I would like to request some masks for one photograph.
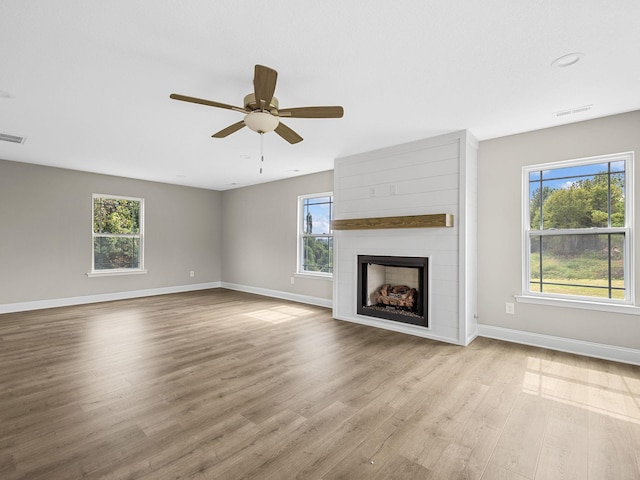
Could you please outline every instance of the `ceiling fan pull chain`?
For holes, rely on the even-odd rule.
[[[263,164],[264,160],[263,149],[264,137],[264,133],[262,132],[260,132],[260,143],[261,157],[260,170],[260,174],[264,173],[263,172]]]

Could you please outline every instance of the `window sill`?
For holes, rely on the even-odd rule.
[[[546,297],[541,297],[529,295],[515,295],[515,298],[518,303],[524,303],[562,307],[583,309],[597,311],[601,311],[634,315],[640,315],[640,307],[626,304],[619,304],[582,300],[565,299]]]
[[[308,278],[315,279],[332,281],[333,279],[333,275],[331,274],[320,273],[302,272],[298,272],[293,274],[294,277],[301,278]]]
[[[141,269],[130,270],[116,270],[94,271],[85,274],[89,277],[95,277],[116,276],[127,275],[146,274],[148,270]]]

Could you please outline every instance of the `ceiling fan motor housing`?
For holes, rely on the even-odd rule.
[[[254,93],[248,93],[244,98],[244,105],[246,109],[253,111],[257,110],[261,110],[261,106],[257,104]],[[265,110],[269,110],[274,114],[276,114],[279,107],[279,103],[276,97],[272,97],[270,104]]]

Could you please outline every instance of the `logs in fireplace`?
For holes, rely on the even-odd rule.
[[[374,303],[379,306],[391,306],[399,309],[411,311],[413,310],[417,299],[417,289],[404,285],[393,286],[389,284],[383,284],[374,294]]]

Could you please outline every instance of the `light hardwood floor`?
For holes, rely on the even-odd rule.
[[[220,289],[73,307],[0,315],[0,478],[5,479],[279,479],[571,479],[640,479],[640,368],[481,338],[465,348],[331,319],[328,309]]]

